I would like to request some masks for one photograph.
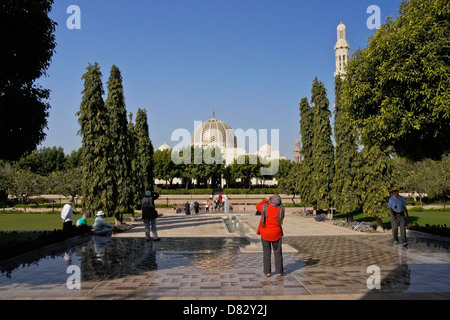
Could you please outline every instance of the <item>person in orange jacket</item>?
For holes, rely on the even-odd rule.
[[[264,273],[268,278],[271,274],[271,252],[273,247],[275,259],[275,267],[277,275],[280,276],[284,275],[283,259],[282,254],[282,242],[283,232],[282,225],[285,215],[285,210],[282,204],[281,197],[277,194],[260,202],[256,207],[257,210],[261,212],[261,218],[257,233],[257,234],[261,236],[261,240],[263,249],[263,265]]]

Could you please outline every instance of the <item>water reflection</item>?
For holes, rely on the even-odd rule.
[[[250,244],[249,240],[243,237],[213,238],[165,238],[160,242],[146,241],[142,238],[115,238],[95,237],[77,245],[56,248],[41,255],[27,256],[1,264],[0,287],[0,297],[49,296],[70,296],[66,287],[68,266],[77,265],[81,271],[82,291],[77,294],[89,295],[101,283],[105,283],[103,288],[113,295],[118,293],[112,289],[108,289],[105,280],[117,280],[111,286],[131,279],[124,279],[138,274],[145,276],[135,278],[146,290],[140,291],[144,296],[155,295],[198,295],[253,295],[354,293],[367,292],[366,281],[370,274],[366,272],[368,265],[379,265],[382,277],[381,289],[373,293],[400,292],[450,292],[450,254],[446,243],[433,242],[423,239],[410,239],[409,249],[392,245],[388,236],[356,236],[300,237],[286,237],[286,242],[298,249],[298,254],[285,254],[286,277],[265,279],[262,275],[262,254],[242,254],[238,248]],[[30,291],[36,287],[41,288],[39,295]],[[230,227],[239,228],[230,218]],[[59,290],[49,291],[50,284]]]
[[[54,281],[47,277],[47,281],[53,282],[61,282],[67,278],[66,270],[69,265],[76,264],[82,269],[82,281],[95,280],[139,274],[143,272],[156,270],[160,268],[176,268],[190,265],[201,269],[208,268],[212,265],[219,268],[221,262],[214,263],[223,259],[232,260],[232,253],[230,256],[230,250],[236,255],[240,244],[247,243],[246,239],[232,238],[175,238],[165,239],[160,242],[147,241],[141,238],[122,238],[94,237],[88,241],[72,248],[64,248],[57,252],[47,254],[43,256],[37,255],[11,261],[7,264],[1,264],[0,286],[11,281],[7,281],[7,279],[15,281],[23,277],[22,273],[27,273],[29,278],[41,278],[37,274],[47,272],[48,268],[58,270],[54,272]]]

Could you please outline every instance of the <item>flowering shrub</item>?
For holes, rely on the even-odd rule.
[[[339,226],[346,227],[359,232],[375,232],[375,230],[371,222],[359,222],[355,221],[351,222],[347,222],[346,220],[337,220],[333,222],[333,224]]]
[[[325,221],[326,219],[327,218],[323,215],[319,215],[314,218],[314,219],[319,222]]]

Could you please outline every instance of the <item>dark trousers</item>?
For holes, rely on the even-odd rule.
[[[70,232],[72,229],[72,221],[66,221],[68,222],[63,222],[63,232]]]
[[[271,274],[271,257],[272,247],[274,252],[275,262],[275,268],[277,274],[282,274],[284,271],[283,265],[282,248],[282,238],[276,241],[267,241],[261,238],[262,245],[263,251],[263,260],[264,274]]]

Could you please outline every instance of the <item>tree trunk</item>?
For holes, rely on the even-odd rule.
[[[116,214],[114,215],[115,219],[115,225],[121,225],[123,221],[123,215],[121,214]]]
[[[377,226],[376,231],[379,232],[383,232],[383,228],[382,221],[380,217],[377,217]]]

